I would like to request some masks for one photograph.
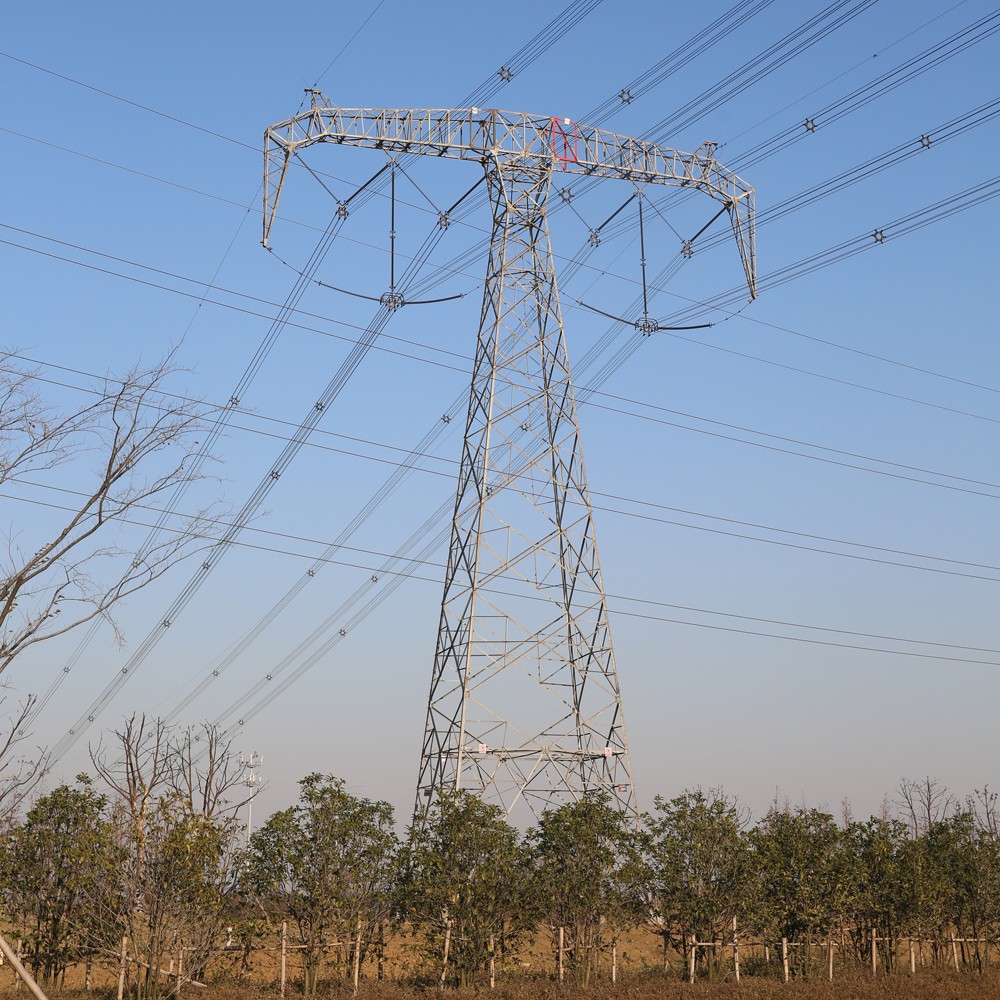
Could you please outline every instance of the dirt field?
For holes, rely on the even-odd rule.
[[[597,1000],[826,1000],[1000,1000],[1000,967],[994,963],[984,975],[928,965],[910,976],[904,955],[897,956],[899,972],[873,978],[869,970],[851,962],[836,962],[834,982],[826,980],[825,958],[817,961],[810,978],[781,982],[781,967],[775,956],[765,965],[762,948],[741,946],[744,976],[736,984],[728,955],[718,981],[689,984],[683,979],[681,956],[670,952],[670,972],[663,974],[660,938],[640,928],[621,938],[618,954],[618,983],[610,983],[610,955],[602,953],[592,986],[583,989],[568,981],[561,985],[556,981],[553,955],[547,934],[540,934],[522,953],[520,966],[498,969],[496,988],[446,989],[454,1000],[564,1000],[577,996]],[[249,966],[241,971],[241,952],[219,952],[210,964],[206,987],[183,985],[182,1000],[279,1000],[279,952],[273,945],[252,953]],[[359,993],[360,1000],[414,1000],[442,995],[435,985],[435,972],[422,959],[422,942],[403,932],[390,938],[385,955],[386,982],[376,982],[374,963],[365,963]],[[116,1000],[116,970],[109,965],[92,969],[92,992],[83,991],[84,971],[81,966],[68,969],[65,990],[45,990],[51,1000]],[[336,951],[332,949],[317,997],[347,1000],[353,996],[343,962],[338,976]],[[288,951],[287,1000],[303,997],[298,954]],[[0,995],[30,1000],[30,994],[22,987],[15,995],[11,968],[0,966]]]
[[[950,1000],[987,1000],[1000,997],[1000,978],[926,970],[912,979],[908,976],[894,976],[874,980],[858,976],[831,983],[820,980],[784,983],[759,979],[711,984],[699,983],[692,985],[656,976],[630,977],[614,986],[606,982],[585,989],[567,984],[561,987],[553,981],[525,977],[514,983],[499,983],[495,990],[445,991],[455,997],[473,997],[479,1000],[563,1000],[570,997],[583,997],[590,1000],[763,1000]],[[188,987],[182,996],[204,1000],[277,1000],[278,988],[243,987],[227,983],[202,990]],[[433,986],[422,988],[392,983],[363,983],[358,996],[364,1000],[418,1000],[440,994]],[[79,991],[49,992],[50,1000],[81,1000],[89,996],[97,1000],[113,1000],[114,989],[102,986],[89,994]],[[321,998],[347,998],[352,996],[349,984],[323,984],[318,994]],[[10,981],[5,980],[3,995],[29,997],[28,991],[13,992]],[[297,989],[288,989],[289,1000],[302,995]]]

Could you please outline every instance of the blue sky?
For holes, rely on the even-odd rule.
[[[838,8],[856,15],[760,80],[738,77],[713,109],[696,99],[825,8],[776,0],[665,80],[589,122],[691,151],[708,139],[757,192],[760,299],[703,313],[716,326],[696,334],[641,338],[621,330],[595,355],[610,324],[577,302],[624,314],[640,288],[636,220],[586,254],[586,234],[631,194],[610,181],[551,217],[568,341],[581,397],[581,425],[640,804],[697,785],[722,785],[759,814],[774,797],[872,812],[903,777],[935,776],[961,794],[995,780],[995,706],[1000,687],[998,479],[997,199],[905,230],[893,222],[994,179],[1000,141],[996,112],[998,35],[973,28],[966,49],[932,67],[930,50],[992,13],[987,3],[853,3]],[[0,239],[5,306],[3,343],[35,360],[67,403],[91,375],[155,359],[180,343],[178,391],[224,404],[257,348],[337,205],[306,171],[290,174],[269,255],[259,247],[263,128],[295,113],[314,84],[340,106],[452,107],[486,80],[496,81],[492,107],[581,120],[735,5],[598,4],[504,85],[495,73],[567,5],[367,2],[293,4],[21,5],[7,12],[0,60],[1,126],[6,197]],[[422,272],[450,302],[399,310],[271,494],[260,516],[88,734],[90,741],[134,710],[168,714],[339,533],[408,452],[467,391],[485,261],[486,209],[450,229]],[[296,683],[235,730],[238,747],[263,753],[266,782],[254,819],[294,798],[297,777],[318,769],[408,812],[417,768],[443,573],[441,548]],[[265,362],[220,445],[219,487],[235,510],[245,502],[375,313],[372,304],[311,285]],[[216,719],[278,665],[300,639],[356,592],[413,531],[452,495],[461,419],[443,428],[419,466],[277,622],[176,720]],[[194,568],[183,565],[120,611],[126,649],[102,632],[66,677],[35,727],[33,742],[54,745],[161,617]],[[351,216],[316,275],[327,283],[378,296],[388,285],[389,201],[380,196]],[[398,261],[414,255],[436,216],[479,178],[474,165],[423,160],[399,183]],[[743,277],[732,241],[718,239],[655,286],[658,318],[737,289]],[[690,236],[715,214],[712,203],[664,198],[646,234],[651,275],[677,257],[676,231]],[[384,163],[379,154],[320,145],[308,160],[342,199]],[[77,644],[41,646],[7,674],[15,693],[49,690]],[[13,494],[0,498],[3,527],[25,534],[46,529],[34,508]],[[773,273],[852,240],[847,258],[777,285]],[[765,224],[767,211],[837,176],[854,183]],[[909,62],[926,70],[884,95],[874,81]],[[86,764],[85,738],[58,764],[57,778]],[[783,134],[793,141],[762,159],[751,151]],[[867,86],[845,115],[823,110]],[[616,371],[603,368],[619,348],[626,356]]]

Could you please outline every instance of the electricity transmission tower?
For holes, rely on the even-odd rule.
[[[751,295],[755,296],[754,191],[716,161],[712,145],[692,155],[558,119],[486,110],[340,109],[313,95],[313,107],[266,130],[265,142],[264,243],[268,240],[289,161],[302,149],[320,141],[384,151],[391,156],[420,154],[474,161],[484,167],[492,219],[492,232],[417,789],[417,814],[424,814],[438,789],[469,789],[509,811],[523,800],[536,815],[557,802],[603,791],[626,813],[636,814],[631,767],[546,215],[546,204],[554,171],[628,181],[637,186],[674,185],[703,192],[721,204],[729,216]],[[394,288],[381,301],[393,309],[406,302]],[[635,326],[645,334],[659,328],[646,314]]]

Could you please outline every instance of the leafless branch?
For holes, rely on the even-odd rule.
[[[192,813],[202,815],[210,819],[220,816],[232,815],[248,801],[249,795],[244,793],[230,799],[234,790],[244,785],[244,772],[242,764],[232,748],[232,738],[227,738],[218,726],[204,722],[200,727],[188,728],[171,741],[169,780],[171,787],[184,801]]]
[[[44,753],[40,752],[34,757],[18,756],[15,749],[29,736],[25,730],[25,724],[33,709],[36,699],[33,695],[29,695],[6,720],[0,733],[0,833],[6,832],[20,811],[23,804],[45,772],[48,761]],[[6,702],[5,698],[0,700],[0,707]]]
[[[116,629],[110,612],[118,602],[148,585],[177,561],[206,544],[215,520],[203,512],[173,523],[170,531],[155,531],[136,551],[121,542],[120,528],[133,514],[169,496],[174,500],[202,476],[202,458],[195,459],[196,434],[204,428],[207,406],[165,392],[165,382],[176,372],[167,362],[148,368],[133,368],[120,377],[109,377],[90,389],[83,405],[65,412],[44,401],[34,388],[34,372],[18,366],[9,355],[0,359],[0,483],[23,500],[25,490],[45,489],[45,501],[31,501],[46,509],[37,528],[6,532],[6,552],[0,560],[0,674],[29,647],[101,616]]]

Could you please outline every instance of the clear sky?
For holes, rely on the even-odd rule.
[[[706,140],[757,190],[760,299],[743,309],[740,261],[720,219],[678,268],[678,236],[691,237],[716,211],[711,202],[660,194],[645,239],[657,319],[694,309],[711,330],[638,339],[577,303],[634,318],[640,260],[633,204],[595,251],[586,234],[632,193],[608,181],[551,214],[568,340],[581,399],[580,418],[640,805],[696,785],[723,786],[760,814],[776,794],[837,810],[845,796],[865,815],[905,777],[935,776],[960,794],[997,781],[996,708],[1000,686],[1000,468],[1000,361],[997,269],[1000,34],[987,2],[708,3],[579,3],[570,31],[538,32],[567,6],[560,2],[189,3],[19,4],[6,10],[0,61],[0,145],[5,178],[0,249],[4,343],[37,362],[54,396],[69,402],[92,374],[153,360],[180,343],[178,391],[225,404],[337,208],[335,200],[303,169],[290,174],[269,256],[259,245],[263,128],[295,113],[314,84],[340,106],[453,107],[488,81],[489,106],[568,118],[692,150]],[[444,548],[440,545],[371,613],[332,615],[334,646],[278,697],[267,697],[303,660],[285,660],[300,640],[356,594],[373,597],[389,578],[379,568],[453,493],[462,419],[442,427],[413,472],[256,643],[175,718],[179,724],[223,717],[241,750],[262,753],[267,785],[253,818],[292,801],[297,778],[314,769],[343,776],[351,789],[410,810],[440,603]],[[441,415],[466,396],[485,264],[486,208],[450,228],[419,273],[428,297],[464,294],[461,300],[399,310],[231,552],[106,711],[56,767],[56,779],[85,767],[87,744],[134,710],[168,715],[339,534]],[[242,507],[376,313],[374,304],[310,284],[219,444],[221,489],[233,510]],[[65,675],[76,641],[41,646],[7,674],[15,695],[58,688],[34,728],[33,743],[55,745],[156,624],[194,570],[185,564],[120,610],[125,650],[103,631]],[[389,286],[389,201],[381,195],[350,216],[316,274],[325,283],[376,296]],[[406,266],[447,206],[479,179],[476,165],[420,160],[398,187],[397,267]],[[346,197],[384,163],[380,154],[320,145],[308,160],[337,198]],[[0,498],[0,523],[25,537],[45,529],[28,486]],[[728,12],[747,21],[698,52],[704,29]],[[533,39],[507,83],[496,72]],[[676,50],[675,72],[646,73]]]

